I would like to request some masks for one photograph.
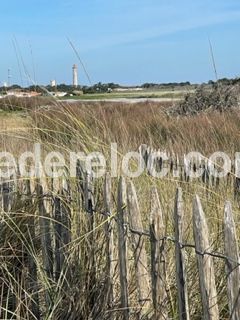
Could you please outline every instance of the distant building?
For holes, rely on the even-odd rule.
[[[67,95],[67,92],[62,92],[56,91],[58,92],[50,92],[53,97],[60,97],[58,98],[63,97]]]
[[[56,85],[56,80],[51,80],[50,83],[51,88],[52,87],[56,87],[57,83]]]
[[[27,98],[39,96],[42,94],[34,91],[25,91],[20,89],[16,89],[14,90],[10,90],[6,92],[7,96],[22,97],[29,97]]]
[[[78,87],[78,69],[76,64],[74,64],[72,70],[73,68],[73,85],[74,87]]]

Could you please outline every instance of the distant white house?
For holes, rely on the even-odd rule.
[[[58,91],[60,92],[56,91],[58,92],[50,92],[50,94],[54,97],[60,97],[58,98],[66,96],[68,94],[66,92],[62,92]]]

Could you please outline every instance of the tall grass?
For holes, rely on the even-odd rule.
[[[1,316],[20,319],[36,319],[32,312],[37,295],[41,305],[40,314],[41,319],[106,319],[121,318],[119,307],[119,281],[117,267],[115,276],[116,300],[113,306],[108,305],[108,294],[106,290],[106,241],[104,208],[102,190],[102,178],[97,182],[95,196],[94,232],[89,233],[91,221],[82,206],[81,188],[77,179],[71,179],[67,182],[71,185],[71,202],[67,201],[66,195],[58,194],[71,216],[72,240],[66,246],[64,266],[58,278],[50,279],[43,265],[40,240],[42,231],[36,227],[35,234],[31,233],[33,223],[39,225],[38,206],[40,199],[26,196],[23,181],[22,190],[16,191],[11,212],[1,211],[1,235],[0,242],[1,258],[0,275],[2,282],[0,286]],[[216,151],[224,151],[232,155],[240,149],[239,131],[240,123],[240,114],[238,109],[223,113],[213,112],[207,114],[203,113],[192,117],[170,117],[166,111],[170,104],[148,103],[131,104],[93,103],[77,103],[71,104],[51,102],[47,109],[37,106],[22,108],[28,120],[24,133],[1,131],[2,143],[17,155],[25,148],[31,148],[34,142],[41,142],[44,152],[59,150],[67,155],[68,151],[101,151],[109,158],[110,142],[118,142],[119,157],[129,150],[133,151],[138,149],[139,145],[144,143],[155,148],[166,149],[180,156],[190,151],[198,151],[207,156]],[[173,203],[176,187],[180,185],[184,192],[185,214],[187,223],[184,241],[192,243],[191,203],[195,192],[200,195],[208,220],[213,247],[219,251],[223,248],[222,229],[223,206],[227,198],[233,201],[233,191],[231,186],[220,185],[217,189],[205,186],[197,180],[193,182],[182,182],[169,176],[163,179],[155,179],[145,174],[133,181],[137,189],[144,227],[148,229],[149,209],[149,188],[155,184],[159,190],[167,235],[173,235]],[[201,308],[195,258],[195,254],[191,249],[187,249],[187,266],[191,319],[201,319]],[[169,317],[178,318],[173,244],[167,243],[167,284]],[[227,318],[226,284],[223,280],[224,265],[222,261],[215,261],[218,295],[222,318]],[[129,267],[131,271],[129,279],[130,299],[130,309],[134,320],[138,306],[132,260],[130,258]],[[53,198],[58,190],[53,187],[49,179],[45,182],[45,191],[50,195],[45,201],[51,228],[56,224],[55,218],[51,213]],[[29,258],[36,267],[39,281],[37,287],[31,287],[32,274],[28,268]],[[116,195],[117,179],[113,179],[113,214],[116,214]],[[8,139],[23,144],[22,148],[11,147]],[[32,181],[32,193],[35,189],[36,181]],[[234,206],[238,221],[238,210],[236,202]],[[114,230],[114,240],[117,247],[116,229]],[[149,243],[146,239],[148,251],[149,255]],[[47,296],[48,303],[44,302]]]
[[[32,111],[31,116],[35,127],[48,137],[53,139],[55,137],[64,143],[70,141],[74,145],[81,136],[88,138],[98,144],[104,144],[108,145],[112,142],[117,142],[121,151],[137,149],[141,143],[145,143],[154,148],[166,149],[181,154],[191,151],[198,151],[207,156],[216,151],[222,151],[232,153],[238,151],[240,146],[238,129],[240,121],[240,116],[239,111],[234,109],[221,113],[215,111],[208,113],[201,113],[197,115],[189,117],[169,116],[166,111],[170,103],[161,104],[163,103],[147,103],[131,104],[93,103],[89,104],[79,103],[68,105],[64,104],[55,106],[48,110]],[[79,143],[83,144],[85,140],[80,139]]]

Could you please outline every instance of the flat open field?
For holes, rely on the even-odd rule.
[[[113,92],[107,93],[89,94],[85,94],[81,96],[76,96],[68,98],[68,99],[81,100],[113,100],[130,99],[128,100],[135,99],[156,99],[163,100],[167,99],[168,100],[173,99],[173,100],[177,99],[178,100],[183,98],[187,93],[194,92],[193,88],[188,90],[184,89],[178,89],[168,90],[164,89],[154,90],[145,90],[147,89],[140,91],[133,91],[129,90],[125,92]],[[62,98],[63,101],[66,98]]]

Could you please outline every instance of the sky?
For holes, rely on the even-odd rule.
[[[1,48],[0,71],[0,84],[8,80],[8,69],[10,69],[11,83],[17,83],[21,85],[38,84],[48,84],[53,78],[59,83],[71,84],[72,80],[72,66],[75,62],[79,68],[79,82],[83,85],[90,84],[80,62],[79,57],[83,63],[92,83],[103,82],[113,82],[125,85],[136,85],[148,82],[160,83],[189,81],[193,83],[199,83],[216,78],[211,57],[209,39],[212,45],[214,58],[216,64],[218,78],[240,76],[240,43],[239,39],[240,23],[240,0],[100,0],[10,0],[1,2],[0,9],[0,32]],[[70,44],[68,38],[72,42],[79,56],[77,56]]]

